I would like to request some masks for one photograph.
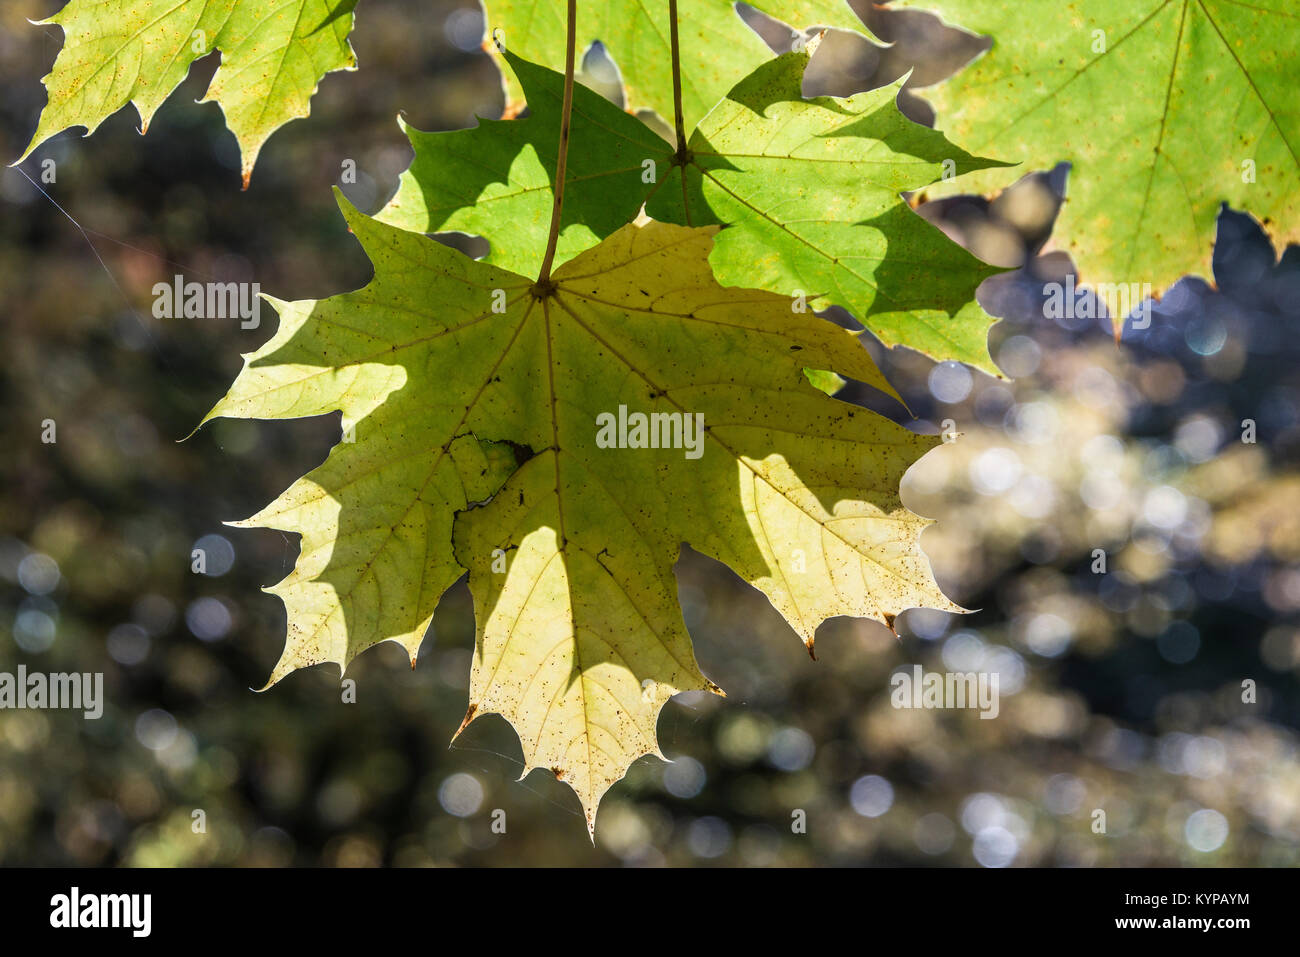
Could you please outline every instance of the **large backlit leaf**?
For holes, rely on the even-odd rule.
[[[289,641],[272,681],[295,668],[330,660],[341,665],[378,640],[399,640],[412,654],[443,590],[468,568],[479,620],[467,720],[490,711],[506,715],[520,735],[527,768],[548,767],[576,790],[592,827],[600,797],[639,755],[656,752],[655,722],[663,701],[680,690],[714,688],[697,667],[676,599],[673,569],[683,542],[726,564],[765,593],[810,648],[821,621],[848,614],[889,623],[904,608],[920,605],[956,610],[937,588],[917,540],[926,522],[900,504],[901,474],[938,439],[912,433],[873,413],[829,397],[807,381],[805,365],[868,382],[882,381],[867,352],[852,334],[809,313],[792,313],[788,297],[716,284],[707,262],[716,229],[650,223],[626,226],[557,270],[550,289],[422,237],[369,219],[348,208],[347,219],[375,265],[375,279],[360,291],[318,302],[282,303],[278,334],[254,355],[212,415],[289,418],[340,409],[356,441],[338,444],[327,461],[248,522],[303,534],[303,552],[293,573],[274,589],[288,607]],[[635,414],[663,427],[664,441],[638,445]],[[628,421],[621,444],[604,419]]]

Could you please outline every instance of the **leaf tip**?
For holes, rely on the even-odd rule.
[[[474,719],[478,710],[478,704],[474,703],[470,703],[466,713],[462,721],[452,737],[453,743],[465,729]]]
[[[264,685],[260,688],[250,687],[249,690],[257,694],[261,694],[270,689],[273,685],[277,683],[278,679],[273,672]]]

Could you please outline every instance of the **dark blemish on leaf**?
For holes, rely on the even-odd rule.
[[[517,467],[521,466],[535,456],[536,454],[532,448],[525,444],[506,439],[502,439],[501,443],[507,446],[511,449]]]

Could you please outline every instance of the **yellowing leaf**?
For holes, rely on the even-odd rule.
[[[320,302],[282,304],[281,330],[255,354],[212,416],[289,417],[340,409],[356,437],[249,522],[302,533],[304,549],[294,572],[274,590],[286,603],[291,637],[272,678],[323,660],[343,664],[377,640],[399,640],[412,654],[443,590],[468,568],[478,625],[467,721],[491,711],[505,715],[519,733],[527,768],[548,767],[576,790],[592,828],[601,796],[640,754],[658,753],[654,727],[662,703],[679,690],[716,688],[699,671],[678,606],[672,570],[684,542],[726,564],[765,593],[810,648],[818,625],[831,615],[856,615],[888,623],[904,608],[920,605],[959,610],[940,593],[917,541],[926,521],[904,508],[897,492],[902,473],[938,439],[916,435],[869,411],[832,399],[808,382],[805,366],[883,386],[879,371],[854,335],[811,314],[792,312],[788,297],[716,284],[707,262],[716,229],[630,224],[562,266],[545,286],[345,209],[348,221],[376,266],[375,278],[362,290]]]
[[[73,126],[87,127],[87,135],[123,106],[134,103],[145,131],[157,109],[184,78],[193,60],[220,49],[223,59],[204,100],[218,102],[241,147],[243,183],[247,185],[259,151],[272,132],[291,119],[309,115],[309,102],[323,74],[339,69],[355,70],[355,57],[347,39],[352,29],[354,0],[73,0],[43,23],[61,26],[67,39],[45,81],[49,97],[35,133],[19,162],[53,134]]]
[[[590,478],[572,468],[552,449],[528,461],[491,505],[465,513],[457,523],[460,560],[471,567],[471,583],[479,626],[469,692],[471,703],[462,727],[481,714],[500,713],[517,731],[525,758],[524,774],[537,767],[549,769],[576,790],[591,828],[600,798],[639,756],[660,753],[655,730],[660,709],[673,694],[689,690],[720,690],[700,673],[676,600],[671,568],[662,569],[662,542],[651,544],[618,508],[612,490],[582,487]],[[508,574],[498,574],[480,558],[497,550],[509,559]]]

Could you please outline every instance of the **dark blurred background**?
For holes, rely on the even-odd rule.
[[[21,167],[36,181],[49,157],[58,176],[42,196],[17,169],[0,170],[0,295],[6,356],[0,382],[0,671],[103,671],[107,706],[98,722],[64,711],[0,711],[0,863],[97,865],[654,864],[805,865],[1295,865],[1300,862],[1300,371],[1300,252],[1275,250],[1249,217],[1226,211],[1219,221],[1214,277],[1180,281],[1153,310],[1151,327],[1114,344],[1108,319],[1044,319],[1044,286],[1073,270],[1049,239],[1069,170],[1032,172],[1001,196],[922,203],[918,211],[985,260],[1014,269],[985,283],[980,299],[1001,318],[989,341],[1006,380],[871,345],[925,430],[962,432],[907,474],[904,501],[938,522],[922,539],[946,592],[976,614],[904,613],[894,634],[872,622],[835,619],[820,630],[816,663],[762,596],[722,567],[687,550],[678,567],[681,600],[703,670],[730,693],[726,700],[684,694],[665,707],[659,737],[671,764],[644,757],[603,801],[593,850],[572,791],[543,772],[518,783],[519,743],[501,718],[477,722],[449,749],[465,709],[474,620],[463,582],[443,599],[413,672],[400,648],[384,644],[353,663],[357,703],[343,704],[335,668],[311,668],[257,695],[281,649],[286,625],[279,601],[258,591],[292,568],[298,543],[279,531],[230,529],[323,459],[340,434],[338,416],[290,422],[217,421],[182,443],[275,323],[243,332],[235,320],[154,320],[150,287],[171,278],[255,281],[279,299],[321,298],[364,285],[371,269],[329,193],[347,158],[359,169],[346,194],[365,211],[381,207],[411,157],[395,115],[422,129],[457,129],[502,112],[500,74],[479,48],[483,19],[476,4],[427,0],[363,0],[352,39],[361,69],[324,78],[308,119],[289,123],[264,148],[248,192],[240,192],[236,145],[215,104],[196,105],[218,61],[201,59],[141,139],[134,110],[117,113],[89,140],[63,133]],[[854,3],[888,50],[850,34],[830,33],[811,65],[805,92],[850,94],[916,69],[902,106],[918,122],[934,121],[923,91],[984,46],[928,16]],[[20,155],[44,102],[43,77],[62,43],[58,28],[29,25],[60,8],[58,0],[6,0],[0,11],[0,160]],[[896,710],[889,703],[890,672],[911,669],[999,672],[1002,712]],[[586,81],[616,91],[616,69],[598,48],[585,57]],[[745,9],[742,13],[773,47],[789,48],[789,28]],[[191,573],[192,548],[208,552],[207,575]],[[1107,549],[1108,573],[1093,574],[1093,548]],[[807,834],[791,832],[793,810],[806,811]],[[45,419],[57,423],[57,443],[40,441]],[[1242,442],[1242,419],[1256,422],[1257,442]],[[1106,834],[1093,833],[1093,810],[1106,811]],[[491,830],[495,810],[505,811],[506,834]],[[851,384],[842,397],[874,402]]]

